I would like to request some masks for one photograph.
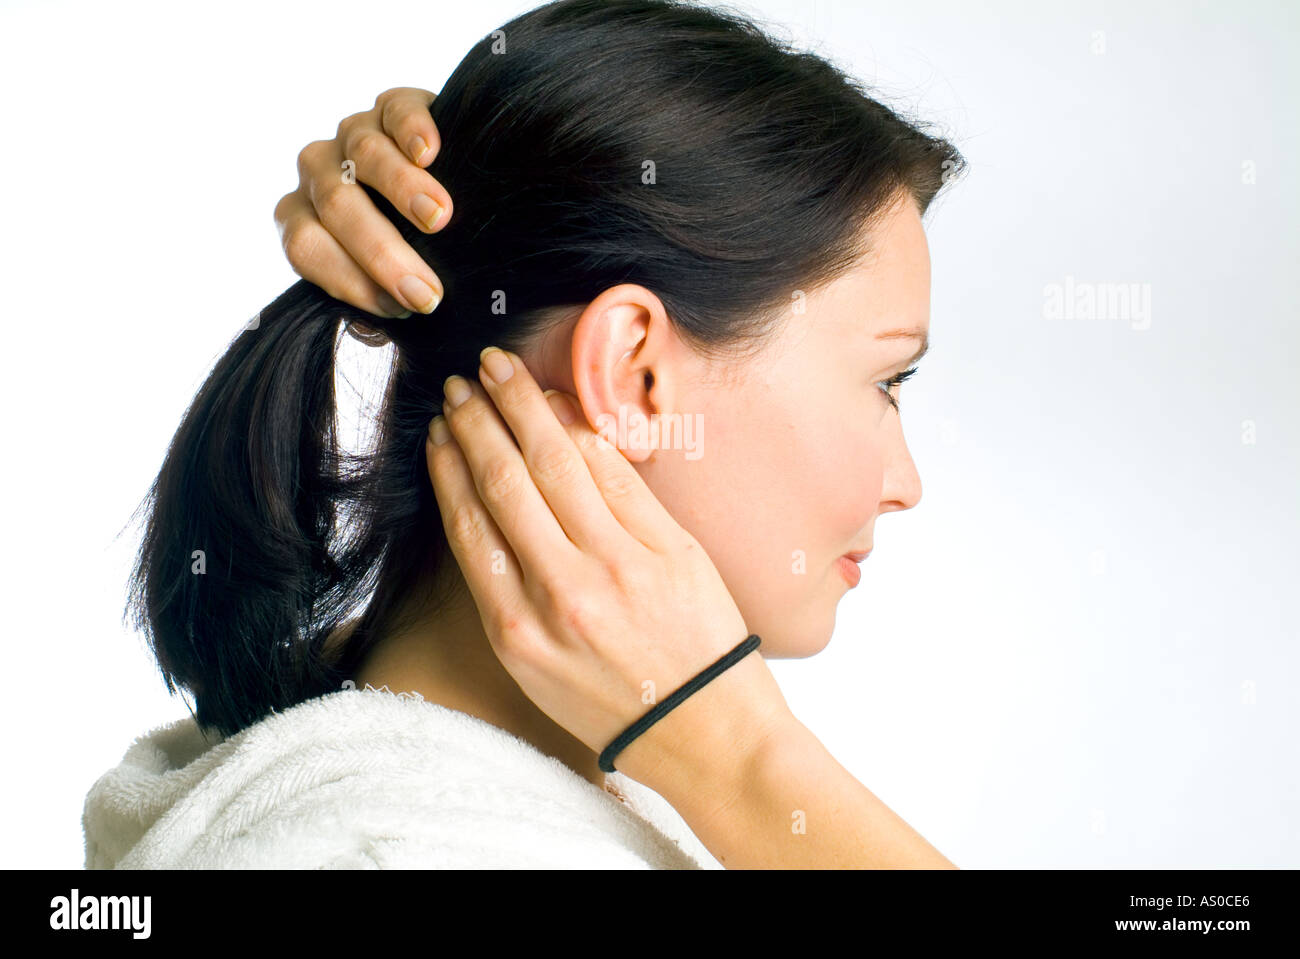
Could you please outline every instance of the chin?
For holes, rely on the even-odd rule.
[[[765,659],[799,659],[811,657],[823,651],[830,643],[833,627],[833,619],[829,629],[813,630],[797,635],[784,631],[780,634],[773,632],[770,639],[760,631],[756,630],[762,641],[759,650]]]

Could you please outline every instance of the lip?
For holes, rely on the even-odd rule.
[[[855,587],[861,582],[861,572],[857,565],[868,556],[871,550],[855,552],[843,555],[837,561],[837,565],[851,589]]]

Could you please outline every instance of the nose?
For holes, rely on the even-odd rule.
[[[888,432],[884,455],[883,484],[879,509],[880,513],[910,509],[919,503],[922,493],[922,486],[920,477],[905,440],[900,417],[894,415]]]

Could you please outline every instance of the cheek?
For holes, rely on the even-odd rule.
[[[875,407],[837,403],[827,396],[817,412],[781,401],[757,401],[733,420],[735,445],[728,445],[719,464],[732,483],[731,505],[740,510],[741,522],[750,527],[749,535],[735,537],[744,540],[758,534],[769,537],[769,549],[786,557],[795,549],[803,550],[811,563],[827,557],[832,560],[853,544],[862,542],[878,512],[883,485],[884,463],[882,452],[886,420]]]
[[[878,509],[883,478],[878,424],[874,418],[864,424],[864,411],[841,408],[833,414],[812,414],[795,398],[767,390],[759,395],[718,397],[703,418],[698,458],[689,461],[680,453],[657,454],[651,463],[638,464],[638,472],[677,521],[704,545],[736,597],[752,591],[751,602],[783,596],[783,602],[810,586],[811,577],[791,575],[800,553],[809,573],[828,567],[839,554],[862,542]]]
[[[656,455],[653,463],[639,465],[638,471],[675,519],[704,545],[729,583],[772,582],[774,577],[787,577],[793,551],[802,550],[810,556],[822,547],[819,526],[810,511],[825,494],[817,485],[825,481],[826,468],[820,460],[833,461],[835,450],[825,450],[825,436],[807,436],[811,419],[797,410],[797,399],[772,391],[714,395],[703,417],[699,458],[689,462],[679,454]]]
[[[863,412],[841,409],[838,415],[811,415],[773,391],[759,396],[722,398],[705,419],[699,458],[692,461],[671,453],[638,465],[638,472],[677,521],[704,545],[751,629],[763,637],[764,656],[780,658],[812,656],[829,640],[835,609],[828,599],[844,589],[833,566],[838,555],[864,541],[878,508],[883,477],[878,422],[862,423]]]
[[[803,513],[813,548],[831,549],[835,557],[855,542],[860,542],[878,512],[883,483],[882,431],[873,411],[845,411],[839,416],[829,416],[809,424],[801,431],[798,447],[790,452],[790,458],[802,464],[804,508]]]

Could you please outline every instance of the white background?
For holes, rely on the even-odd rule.
[[[973,167],[928,217],[933,261],[933,351],[903,393],[904,426],[925,487],[919,507],[883,520],[861,585],[843,600],[832,645],[812,659],[771,663],[796,713],[854,774],[960,867],[1300,867],[1296,596],[1300,464],[1297,299],[1297,6],[1284,2],[1121,3],[769,2],[739,6],[834,60],[955,140]],[[6,840],[0,866],[78,867],[84,862],[80,818],[85,791],[146,729],[188,714],[181,700],[168,698],[143,641],[120,620],[137,530],[128,524],[193,393],[241,326],[295,279],[281,252],[271,210],[296,181],[296,152],[393,85],[437,89],[474,41],[535,3],[372,3],[7,3],[0,18],[4,344],[0,358],[5,424],[3,583],[8,691],[3,700]],[[1079,283],[1137,285],[1150,291],[1150,318],[1050,319],[1044,288]]]

